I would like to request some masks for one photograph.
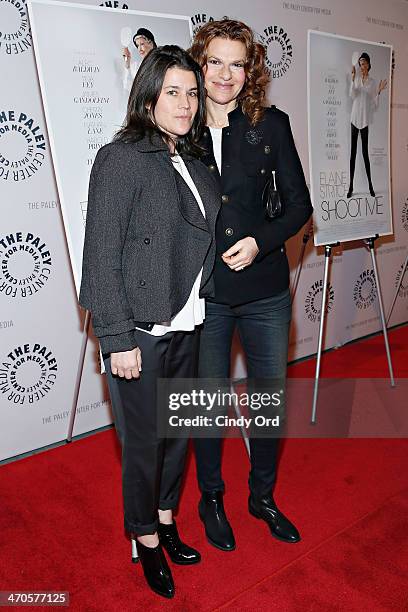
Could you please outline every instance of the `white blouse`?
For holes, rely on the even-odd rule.
[[[350,96],[353,100],[351,115],[351,123],[358,129],[362,129],[368,126],[370,122],[370,117],[372,109],[378,107],[379,96],[376,82],[370,77],[367,78],[365,82],[363,82],[360,76],[356,76],[354,80],[351,81],[350,88]]]
[[[217,164],[220,175],[221,175],[222,161],[222,128],[209,127],[212,136],[214,156]]]
[[[126,93],[130,95],[131,88],[137,72],[141,62],[130,60],[130,68],[127,68],[125,63],[123,63],[122,80],[123,88]]]
[[[192,331],[196,326],[202,324],[205,318],[205,299],[199,297],[199,293],[203,269],[201,269],[194,283],[187,301],[183,308],[175,315],[171,321],[158,323],[153,326],[152,331],[140,330],[155,336],[160,336],[171,331]],[[205,210],[200,195],[182,158],[178,154],[171,157],[175,169],[176,169],[180,174],[186,182],[196,199],[201,212],[205,218]]]

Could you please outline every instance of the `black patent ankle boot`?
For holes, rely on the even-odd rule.
[[[167,598],[172,598],[175,593],[174,583],[170,569],[161,546],[161,544],[153,548],[147,547],[138,540],[137,545],[138,553],[146,580],[152,590],[158,594]]]
[[[172,562],[182,565],[188,565],[197,563],[201,560],[201,556],[199,552],[193,548],[182,542],[179,536],[175,520],[173,519],[173,524],[165,524],[159,523],[158,532],[160,542],[168,554]]]

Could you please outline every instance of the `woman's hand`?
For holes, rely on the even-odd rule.
[[[378,92],[378,96],[387,86],[387,80],[380,80],[379,85]]]
[[[354,83],[356,73],[356,69],[354,65],[353,64],[351,73],[352,75],[352,80]]]
[[[111,368],[112,374],[130,380],[133,378],[139,378],[142,367],[142,359],[140,347],[136,347],[130,351],[111,353]]]
[[[253,237],[247,237],[238,241],[222,255],[222,259],[229,267],[231,269],[235,271],[240,271],[252,264],[259,251],[256,241]]]

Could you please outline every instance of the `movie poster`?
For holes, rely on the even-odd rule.
[[[391,194],[390,189],[390,101],[392,48],[386,45],[309,30],[308,47],[308,116],[311,196],[314,208],[314,238],[316,246],[366,238],[377,235],[392,234]]]
[[[76,288],[79,294],[82,263],[82,254],[86,217],[89,176],[97,151],[110,140],[123,123],[129,93],[134,77],[146,51],[151,37],[156,45],[175,44],[187,49],[191,38],[190,17],[107,8],[42,0],[32,0],[29,9],[38,71],[62,212]]]

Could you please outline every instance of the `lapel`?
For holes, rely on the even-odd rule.
[[[194,195],[183,178],[173,166],[167,147],[153,137],[153,143],[146,138],[137,143],[138,151],[153,152],[160,165],[160,174],[163,180],[162,186],[168,186],[165,192],[169,193],[170,185],[174,187],[177,204],[181,214],[188,223],[204,231],[213,235],[215,223],[220,206],[220,196],[216,184],[205,165],[197,159],[187,156],[183,157],[186,166],[202,200],[206,216],[203,216]]]
[[[210,175],[206,166],[201,161],[190,159],[185,159],[185,162],[194,183],[201,197],[206,214],[206,220],[207,228],[213,229],[220,207],[221,200],[218,188],[217,187],[215,178]]]
[[[193,194],[178,171],[174,168],[167,148],[164,150],[159,150],[155,151],[155,155],[158,165],[157,173],[160,178],[160,183],[159,188],[165,198],[175,202],[181,214],[186,221],[192,225],[204,231],[209,232],[208,227],[195,198]]]
[[[181,214],[190,224],[204,231],[208,232],[209,230],[206,219],[203,215],[201,211],[194,195],[184,179],[177,170],[173,168],[178,194],[178,203]],[[197,188],[201,197],[201,194],[192,172],[191,169],[192,164],[186,164],[191,177]],[[207,215],[206,207],[203,200],[204,209]]]

